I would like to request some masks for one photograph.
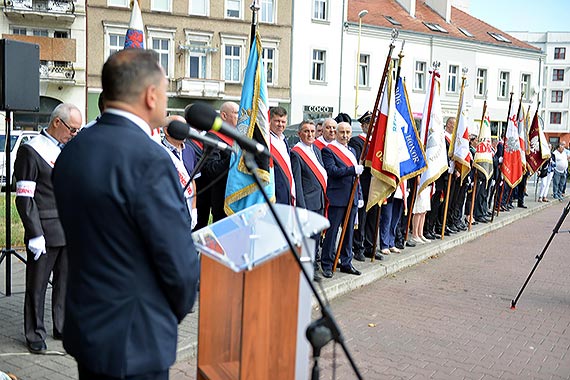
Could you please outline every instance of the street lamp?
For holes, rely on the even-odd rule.
[[[360,46],[361,30],[362,18],[368,14],[368,10],[361,10],[358,14],[359,23],[358,34],[357,54],[356,59],[356,85],[355,102],[354,117],[357,118],[358,114],[357,115],[358,103],[359,80],[360,57]]]

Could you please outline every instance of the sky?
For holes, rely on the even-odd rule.
[[[527,31],[536,32],[559,31],[570,31],[570,0],[470,0],[470,14],[503,31]]]

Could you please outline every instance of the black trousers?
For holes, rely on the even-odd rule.
[[[94,373],[78,363],[79,380],[169,380],[169,372],[168,370],[150,373],[138,375],[122,377],[116,377]]]
[[[44,322],[45,297],[50,275],[53,271],[52,286],[52,311],[53,331],[60,334],[63,333],[65,298],[68,268],[67,251],[66,247],[46,247],[47,253],[43,255],[35,262],[34,255],[31,251],[27,250],[26,280],[26,285],[24,305],[24,332],[27,342],[34,343],[45,341],[47,335]]]

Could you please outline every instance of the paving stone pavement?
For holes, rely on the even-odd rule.
[[[545,208],[558,216],[562,207],[559,203],[537,203],[527,200],[529,209],[516,209],[508,213],[502,213],[493,223],[474,226],[472,231],[453,235],[441,241],[415,248],[407,248],[402,255],[391,255],[386,261],[355,264],[364,273],[359,277],[336,273],[333,279],[324,281],[323,285],[329,299],[333,299],[333,310],[347,338],[347,342],[358,362],[366,371],[365,379],[401,378],[461,378],[460,372],[472,373],[474,368],[467,365],[452,367],[460,358],[478,355],[484,358],[501,349],[500,340],[490,346],[470,347],[471,343],[481,339],[477,324],[467,323],[469,317],[480,309],[472,310],[472,296],[465,284],[469,276],[455,272],[465,264],[461,261],[454,267],[443,270],[438,268],[443,259],[454,255],[444,255],[441,260],[428,260],[462,244],[460,252],[475,239],[480,242],[483,235],[506,232],[504,227],[519,219],[531,220],[530,216]],[[38,356],[28,354],[24,345],[22,316],[25,266],[13,258],[13,295],[6,298],[4,285],[5,271],[4,262],[0,269],[0,370],[14,372],[23,380],[48,379],[56,380],[77,379],[75,360],[64,353],[61,343],[48,338],[50,355]],[[171,380],[194,379],[197,332],[197,312],[186,317],[179,329],[179,348],[178,359],[171,371]],[[410,286],[370,290],[380,286],[387,286],[402,276],[420,272],[431,265],[439,276],[445,273],[448,282],[433,280],[434,284],[423,285],[429,292],[409,290]],[[555,340],[546,336],[541,344],[552,344],[551,352],[558,351],[559,340],[566,341],[564,356],[570,347],[567,326],[563,328],[548,316],[563,320],[559,313],[549,312],[549,316],[544,314],[541,325],[555,326],[561,336]],[[401,316],[412,317],[411,309],[393,313],[381,310],[388,300],[400,306],[412,301],[418,302],[414,313],[426,316],[425,320],[403,322]],[[460,297],[446,305],[431,305],[427,296],[444,292],[451,290]],[[529,363],[534,356],[522,344],[504,371],[507,375],[512,363]],[[534,262],[526,258],[515,265],[525,273],[517,272],[512,281],[515,287],[521,284]],[[543,377],[531,372],[529,377],[514,373],[517,377],[494,376],[498,378],[569,378],[570,369],[559,363],[557,368],[566,369],[565,377],[554,369],[551,377]],[[339,354],[337,379],[354,378]],[[325,363],[330,361],[331,353],[327,350],[323,355],[323,378],[330,378],[330,367]],[[519,235],[516,229],[510,236],[510,250],[516,250]],[[512,318],[519,330],[526,331],[518,310]],[[419,352],[427,358],[418,360],[412,354],[423,346],[427,345],[428,350]],[[388,340],[383,327],[387,326],[397,335],[392,341]],[[46,304],[46,325],[51,333],[50,306]],[[561,295],[559,301],[568,313],[569,298]],[[555,360],[550,356],[544,359],[543,368]],[[342,310],[344,302],[355,301],[346,311]],[[539,228],[551,231],[554,221]],[[536,241],[542,245],[547,239],[537,236]],[[352,331],[361,331],[363,336],[351,336]],[[454,348],[457,341],[462,342],[465,348]],[[499,295],[489,292],[488,302]],[[568,282],[557,291],[568,291]],[[376,353],[378,358],[371,361],[366,358]],[[365,328],[355,329],[355,323],[362,323]],[[452,316],[450,310],[460,311],[459,316]],[[525,343],[539,345],[529,340],[533,337],[534,331]],[[380,297],[371,303],[370,294]],[[440,314],[427,317],[432,310]],[[463,322],[452,326],[451,320]],[[527,234],[533,237],[538,228]],[[350,311],[362,311],[349,316]],[[405,343],[412,345],[413,350],[408,349]],[[477,362],[472,365],[478,368],[482,365]],[[411,364],[400,362],[407,358]],[[473,267],[466,275],[473,275]],[[377,327],[366,327],[372,322]],[[374,331],[383,333],[375,337]],[[360,346],[367,341],[369,346]],[[364,312],[367,306],[370,314]],[[476,376],[464,378],[485,378]],[[438,328],[438,323],[446,328]],[[565,357],[570,364],[570,356]],[[514,297],[510,294],[502,297]],[[369,294],[366,298],[361,293]]]

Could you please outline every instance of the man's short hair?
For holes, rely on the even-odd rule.
[[[50,116],[49,125],[53,123],[56,118],[58,118],[66,122],[68,122],[70,118],[72,109],[73,110],[78,110],[76,111],[80,113],[80,111],[76,105],[69,103],[60,103],[59,105],[55,107]]]
[[[308,124],[315,125],[314,121],[309,119],[305,119],[299,123],[298,130],[300,132],[303,126],[303,125]]]
[[[105,97],[105,101],[121,101],[129,103],[134,102],[147,87],[152,84],[159,85],[164,76],[164,72],[158,61],[158,56],[156,52],[152,50],[142,49],[125,49],[112,54],[107,60],[103,66],[102,73],[102,86]]]
[[[280,117],[287,116],[287,112],[286,109],[280,106],[275,106],[277,107],[271,107],[270,110],[270,119],[274,117],[275,115]]]

